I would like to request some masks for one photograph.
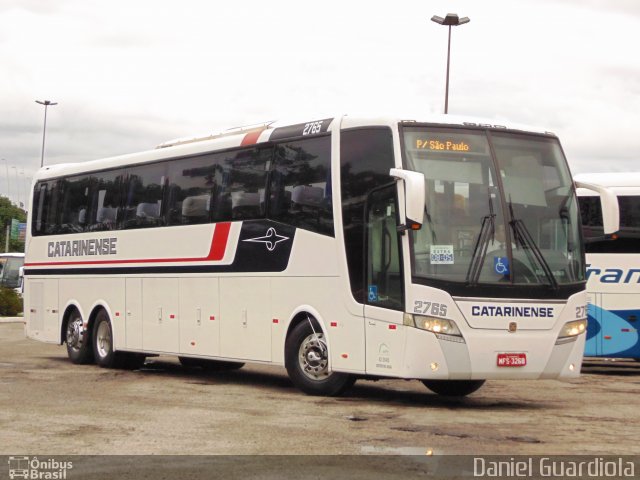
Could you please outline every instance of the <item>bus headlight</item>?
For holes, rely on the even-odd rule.
[[[560,332],[558,339],[568,338],[577,336],[585,332],[587,328],[587,319],[581,319],[566,323]]]
[[[462,335],[454,321],[442,318],[419,315],[411,315],[412,322],[412,326],[438,334],[457,336],[461,337]],[[410,315],[405,315],[405,324],[408,324],[406,317]]]

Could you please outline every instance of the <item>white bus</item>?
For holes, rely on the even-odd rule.
[[[638,319],[640,315],[640,172],[620,172],[616,173],[580,174],[576,176],[576,180],[601,185],[614,193],[617,197],[620,215],[620,231],[612,238],[606,238],[603,234],[603,224],[600,201],[591,190],[579,190],[579,201],[584,232],[587,239],[586,248],[587,255],[588,325],[585,356],[640,359],[640,342],[638,332]]]
[[[14,253],[0,253],[0,286],[17,290],[20,290],[22,278],[20,273],[24,263],[25,254],[16,252]]]
[[[419,379],[431,390],[445,395],[466,395],[478,389],[486,379],[566,379],[579,375],[585,339],[586,307],[584,256],[574,184],[557,137],[548,132],[511,125],[490,125],[450,116],[435,116],[426,121],[358,118],[346,116],[295,124],[274,124],[197,139],[169,142],[152,151],[83,163],[51,166],[39,170],[34,180],[25,265],[27,335],[33,339],[65,345],[73,363],[95,362],[102,367],[137,366],[149,355],[174,354],[185,364],[233,369],[248,361],[285,366],[293,383],[308,394],[337,395],[361,377]]]

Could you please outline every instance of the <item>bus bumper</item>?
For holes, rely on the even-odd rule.
[[[571,379],[579,376],[585,344],[585,334],[581,334],[567,343],[556,344],[555,339],[550,339],[548,331],[522,331],[506,337],[503,331],[478,330],[466,335],[464,343],[440,338],[430,332],[409,327],[406,328],[405,371],[403,377],[422,379],[456,379],[460,380],[473,379]],[[499,357],[506,355],[517,355],[521,359],[525,359],[526,363],[515,366],[500,365]]]

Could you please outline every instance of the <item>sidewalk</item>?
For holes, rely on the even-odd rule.
[[[24,317],[0,317],[0,324],[5,323],[24,323]]]

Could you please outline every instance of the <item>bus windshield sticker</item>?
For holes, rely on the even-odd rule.
[[[510,274],[509,261],[508,257],[504,257],[496,256],[494,259],[494,270],[497,274],[505,276],[509,276]]]
[[[453,245],[430,245],[430,264],[454,264],[454,250]]]
[[[377,302],[378,300],[378,289],[377,285],[369,285],[368,288],[368,301],[371,302]]]

